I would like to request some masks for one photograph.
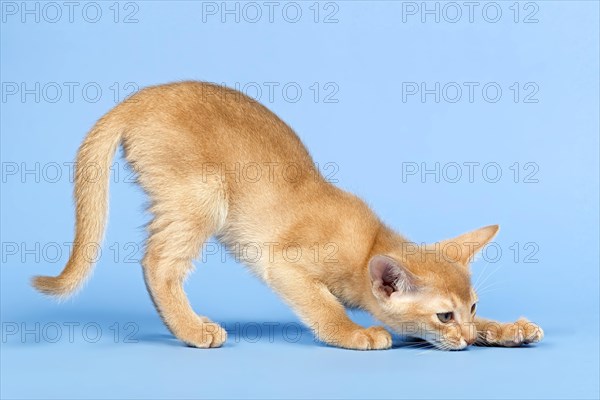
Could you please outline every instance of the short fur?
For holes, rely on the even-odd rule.
[[[75,188],[76,214],[75,244],[66,267],[58,277],[35,276],[32,284],[41,292],[55,296],[67,296],[80,287],[93,269],[88,244],[101,242],[107,217],[110,164],[119,144],[123,145],[127,159],[138,174],[138,181],[150,197],[152,215],[146,253],[142,263],[148,290],[163,320],[173,334],[188,345],[202,348],[222,346],[227,333],[217,324],[193,311],[181,286],[204,242],[214,235],[284,299],[323,342],[348,349],[385,349],[392,346],[391,334],[382,327],[362,328],[347,317],[345,306],[363,308],[396,332],[425,339],[441,349],[461,349],[472,343],[514,346],[542,340],[542,329],[524,319],[511,323],[497,323],[476,317],[472,310],[477,297],[471,286],[468,264],[473,255],[496,235],[498,226],[489,226],[434,246],[418,246],[384,225],[363,201],[325,181],[304,146],[292,129],[261,104],[236,91],[203,82],[181,82],[144,89],[117,106],[100,119],[82,143],[77,158]],[[90,165],[100,171],[100,179],[88,179]],[[451,312],[452,320],[443,323],[437,314]],[[259,248],[260,258],[247,250]]]

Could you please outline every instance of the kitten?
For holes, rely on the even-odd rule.
[[[499,226],[488,226],[432,246],[417,246],[383,224],[362,200],[328,183],[318,171],[305,147],[292,129],[261,104],[236,91],[203,82],[181,82],[143,89],[110,111],[97,122],[80,147],[77,158],[75,187],[76,231],[71,257],[59,277],[33,277],[33,286],[47,295],[67,296],[80,287],[92,270],[90,245],[102,241],[107,215],[110,162],[121,143],[127,159],[138,174],[138,181],[151,198],[149,233],[146,253],[142,263],[146,284],[157,310],[172,333],[187,345],[204,348],[221,346],[227,338],[226,331],[206,317],[194,313],[181,287],[204,243],[213,234],[283,298],[324,343],[349,349],[386,349],[392,346],[391,334],[381,326],[362,328],[347,317],[345,306],[362,308],[398,333],[424,339],[441,349],[462,349],[471,344],[514,346],[541,341],[544,332],[536,325],[522,318],[515,323],[498,323],[480,318],[475,314],[478,298],[470,283],[469,260],[496,235]],[[100,173],[100,179],[88,179],[90,166]]]

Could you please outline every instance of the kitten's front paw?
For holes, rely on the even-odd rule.
[[[486,344],[507,347],[516,347],[527,344],[540,342],[543,339],[544,335],[542,328],[524,318],[521,318],[514,323],[506,323],[502,324],[494,323],[488,325],[483,333],[484,337],[483,338]]]
[[[390,333],[382,327],[378,326],[376,326],[363,329],[357,329],[350,333],[348,342],[342,346],[348,348],[358,350],[378,350],[387,349],[392,346],[392,338]]]

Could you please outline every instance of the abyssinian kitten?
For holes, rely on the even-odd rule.
[[[293,130],[263,105],[237,91],[204,82],[181,82],[143,89],[112,109],[96,123],[81,145],[77,157],[74,195],[76,204],[76,233],[69,261],[59,277],[34,276],[33,285],[42,293],[62,297],[72,294],[90,275],[95,257],[86,244],[98,244],[103,238],[108,206],[109,168],[118,146],[122,143],[126,158],[137,173],[139,183],[151,198],[149,233],[143,267],[146,284],[158,312],[171,332],[184,343],[199,348],[220,347],[228,336],[222,327],[192,310],[182,285],[205,241],[214,235],[292,307],[301,320],[309,326],[320,341],[343,348],[363,350],[391,348],[391,334],[381,326],[363,328],[348,318],[345,307],[359,307],[398,333],[424,339],[440,349],[457,350],[472,344],[514,346],[541,341],[543,334],[541,328],[523,318],[513,323],[499,323],[476,316],[477,295],[470,282],[469,263],[474,254],[495,237],[499,226],[488,226],[433,245],[417,245],[384,225],[362,200],[332,185],[321,175],[308,152]],[[87,166],[96,166],[100,179],[88,179]]]

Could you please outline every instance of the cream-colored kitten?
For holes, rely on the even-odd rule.
[[[77,158],[75,189],[76,213],[76,236],[70,259],[59,277],[35,277],[32,284],[43,293],[58,296],[70,295],[82,284],[93,268],[88,244],[101,242],[107,215],[110,164],[119,144],[123,145],[127,159],[139,175],[139,182],[151,198],[152,219],[143,266],[146,283],[158,311],[172,333],[188,345],[205,348],[221,346],[228,335],[219,325],[193,311],[181,286],[207,238],[215,235],[288,303],[321,341],[335,346],[359,350],[391,348],[391,334],[382,327],[362,328],[347,317],[345,306],[363,308],[398,333],[422,338],[442,349],[462,349],[473,343],[514,346],[540,341],[544,335],[539,327],[523,319],[513,323],[495,323],[475,316],[477,297],[471,285],[468,263],[472,256],[494,237],[499,227],[489,226],[432,246],[417,246],[384,225],[362,200],[328,183],[319,173],[305,147],[292,129],[261,104],[238,92],[203,82],[183,82],[147,88],[115,107],[97,122],[81,146]],[[101,179],[88,180],[87,166],[101,171]]]

